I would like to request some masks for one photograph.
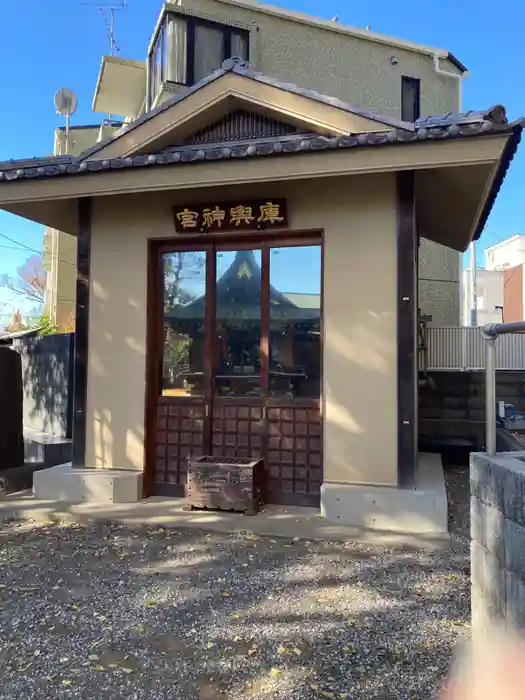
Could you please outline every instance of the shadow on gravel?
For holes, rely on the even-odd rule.
[[[0,532],[0,633],[3,643],[0,655],[4,698],[22,693],[25,698],[92,697],[103,698],[183,698],[187,700],[313,698],[433,698],[446,677],[456,643],[468,635],[469,598],[468,553],[462,545],[441,553],[417,553],[332,543],[308,543],[238,535],[119,526],[97,523],[87,526],[5,526]]]

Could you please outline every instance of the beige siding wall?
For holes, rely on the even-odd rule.
[[[319,183],[291,183],[280,193],[288,198],[291,228],[298,229],[325,228],[324,309],[324,478],[335,482],[396,484],[397,469],[397,406],[395,181],[393,174]],[[172,192],[138,196],[107,198],[95,201],[92,233],[88,403],[87,408],[87,466],[142,469],[144,465],[144,433],[147,275],[146,256],[148,238],[166,238],[174,236],[171,208],[176,199]],[[235,197],[268,196],[268,189],[253,188],[235,189]],[[232,199],[232,190],[213,191],[218,201]],[[184,200],[191,203],[191,193],[186,193]],[[381,440],[377,439],[378,425],[381,429]],[[202,192],[193,198],[202,201]]]

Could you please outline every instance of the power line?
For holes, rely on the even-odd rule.
[[[11,242],[16,244],[19,248],[25,249],[38,255],[39,257],[44,258],[44,253],[22,243],[4,234],[0,233],[0,237],[5,239]],[[70,265],[76,268],[76,263],[73,263],[70,261],[59,258],[57,258],[58,262]],[[16,248],[9,246],[0,245],[1,248],[17,249]]]
[[[18,246],[22,248],[24,248],[30,251],[39,255],[42,255],[42,252],[32,248],[8,236],[4,234],[0,233],[0,237],[4,238],[4,239],[16,244]]]

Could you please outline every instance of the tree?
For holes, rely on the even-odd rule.
[[[202,276],[205,263],[205,258],[201,253],[185,252],[183,253],[173,253],[165,256],[164,269],[164,307],[165,311],[173,310],[177,306],[187,304],[197,296],[182,288],[184,283],[193,280],[198,280]]]
[[[17,274],[14,278],[6,274],[0,276],[0,286],[5,287],[13,292],[41,305],[43,305],[46,286],[47,273],[42,266],[42,258],[38,255],[34,255],[26,259],[22,266],[17,269]]]
[[[164,313],[175,312],[177,307],[185,306],[199,296],[198,290],[201,286],[195,282],[202,281],[205,270],[205,257],[202,253],[192,252],[166,254],[164,261]],[[164,327],[164,355],[163,370],[165,386],[176,386],[180,383],[179,375],[185,366],[189,366],[194,338],[185,332],[180,332],[165,320]]]

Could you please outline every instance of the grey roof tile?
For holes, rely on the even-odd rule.
[[[25,159],[12,160],[4,161],[0,161],[0,171],[4,172],[13,169],[37,167],[50,164],[65,164],[70,163],[75,159],[69,155],[64,156],[52,156],[36,157]]]
[[[50,158],[15,161],[0,163],[0,180],[30,179],[141,167],[164,166],[180,163],[188,163],[235,158],[274,156],[320,150],[357,148],[451,139],[497,133],[510,133],[521,130],[525,124],[523,120],[512,123],[499,123],[488,120],[483,115],[489,114],[489,110],[485,112],[467,113],[470,117],[462,115],[445,115],[419,120],[418,124],[424,125],[411,132],[403,129],[329,137],[312,134],[296,134],[226,143],[216,143],[174,147],[158,153],[144,154],[119,158],[84,161],[68,158]]]
[[[425,127],[456,124],[476,124],[480,122],[488,122],[501,125],[508,123],[505,106],[501,105],[495,105],[487,110],[481,111],[475,111],[471,110],[463,113],[453,113],[449,112],[444,114],[431,116],[420,117],[415,123],[416,128]]]

